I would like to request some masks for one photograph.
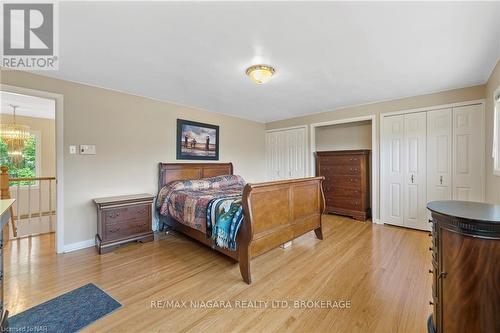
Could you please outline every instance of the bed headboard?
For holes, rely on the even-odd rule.
[[[159,190],[167,183],[177,180],[183,180],[198,179],[218,176],[223,175],[233,174],[233,167],[232,163],[159,163]]]

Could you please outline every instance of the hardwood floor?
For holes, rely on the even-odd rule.
[[[361,222],[330,215],[323,218],[325,240],[318,241],[312,232],[295,240],[290,248],[273,250],[252,261],[253,284],[249,286],[242,281],[238,266],[223,256],[181,235],[168,235],[162,240],[144,244],[132,244],[101,256],[92,248],[62,255],[54,255],[54,234],[8,242],[5,251],[5,291],[6,307],[12,315],[90,282],[94,283],[120,302],[124,307],[85,328],[87,332],[100,331],[224,332],[235,331],[272,332],[426,332],[426,319],[431,312],[431,274],[427,273],[431,262],[429,250],[430,238],[425,232]],[[351,307],[342,309],[294,307],[294,302],[308,300],[351,301]],[[270,303],[266,308],[236,308],[238,301],[268,301],[287,300],[290,308],[272,308]],[[190,301],[210,301],[229,301],[234,309],[212,308],[189,308]],[[152,302],[161,307],[160,301],[187,301],[188,308],[154,308]]]

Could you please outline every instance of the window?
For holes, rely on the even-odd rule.
[[[493,96],[494,110],[494,122],[493,145],[493,150],[492,155],[494,162],[494,169],[493,174],[500,176],[500,85],[495,92]]]
[[[31,138],[27,140],[23,153],[23,159],[19,165],[13,164],[8,156],[7,145],[0,138],[0,165],[6,165],[9,169],[9,178],[30,178],[39,176],[40,172],[40,153],[41,145],[40,132],[34,130],[31,134]],[[36,182],[21,182],[20,185],[36,185]],[[10,184],[14,186],[18,184]]]

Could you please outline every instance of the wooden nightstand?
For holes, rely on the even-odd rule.
[[[111,197],[94,199],[97,209],[97,222],[96,247],[100,254],[105,253],[122,244],[133,241],[145,242],[154,240],[152,229],[152,207],[154,196],[150,194],[138,194],[136,195],[131,195]]]

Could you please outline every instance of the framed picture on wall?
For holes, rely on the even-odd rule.
[[[202,123],[180,119],[177,119],[177,159],[186,160],[219,160],[219,126]]]

